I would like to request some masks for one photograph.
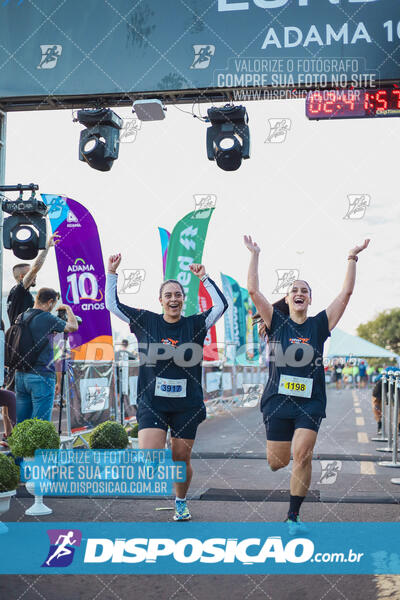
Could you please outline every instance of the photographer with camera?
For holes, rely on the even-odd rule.
[[[45,248],[38,256],[32,266],[27,263],[22,263],[18,264],[13,267],[13,275],[17,283],[10,291],[7,300],[7,312],[11,326],[14,324],[19,314],[34,306],[34,298],[29,290],[36,285],[36,278],[37,274],[42,267],[46,259],[49,249],[55,246],[59,241],[59,234],[54,234],[48,240]],[[15,373],[11,368],[6,371],[5,383],[4,387],[8,390],[15,391]]]
[[[15,383],[16,393],[17,419],[18,423],[30,418],[37,418],[45,420],[51,420],[52,411],[55,393],[56,381],[54,364],[53,333],[71,333],[78,330],[78,322],[69,305],[59,305],[58,312],[65,310],[66,320],[51,314],[60,296],[53,288],[41,288],[38,293],[33,306],[18,317],[16,322],[8,331],[6,335],[6,358],[10,366],[15,368],[16,372]]]

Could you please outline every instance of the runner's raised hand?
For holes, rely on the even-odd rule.
[[[206,272],[205,269],[204,265],[199,264],[195,263],[192,263],[189,268],[191,272],[195,275],[200,279],[204,276]]]
[[[349,251],[349,255],[356,255],[360,253],[362,251],[367,248],[370,242],[370,239],[365,239],[363,244],[355,247]]]
[[[116,255],[111,255],[108,260],[108,271],[109,273],[113,273],[115,274],[117,269],[119,266],[122,258],[121,254],[114,254]]]
[[[61,238],[60,234],[56,233],[54,233],[48,240],[46,246],[47,250],[48,249],[56,245],[60,242]]]
[[[250,252],[254,253],[259,254],[261,250],[257,243],[256,242],[252,240],[251,236],[244,235],[244,243]]]

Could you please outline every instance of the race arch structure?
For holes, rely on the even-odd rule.
[[[400,3],[396,0],[179,0],[172,2],[161,0],[69,0],[62,2],[58,0],[7,0],[0,8],[0,111],[129,105],[136,99],[149,97],[161,99],[165,103],[210,102],[237,99],[236,90],[289,90],[295,96],[299,90],[322,87],[371,86],[400,82]],[[257,94],[246,99],[258,99]]]

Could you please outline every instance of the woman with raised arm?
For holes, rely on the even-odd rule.
[[[139,369],[137,411],[139,445],[140,449],[164,449],[168,427],[171,431],[172,457],[174,461],[186,461],[186,481],[175,483],[176,493],[174,521],[190,520],[191,516],[186,503],[186,495],[192,476],[192,469],[190,459],[198,425],[206,419],[206,408],[203,400],[202,371],[203,346],[208,329],[216,323],[228,306],[224,295],[206,273],[203,265],[191,264],[190,271],[202,281],[212,300],[213,306],[205,312],[187,317],[181,315],[186,295],[182,286],[177,280],[165,280],[160,287],[159,300],[163,310],[163,315],[125,305],[119,301],[117,293],[117,269],[121,261],[121,254],[109,257],[106,284],[106,308],[128,324],[138,340],[141,362]]]
[[[323,362],[323,344],[344,313],[355,285],[357,255],[368,246],[370,240],[366,239],[361,246],[356,246],[349,252],[347,271],[341,292],[326,309],[311,318],[307,314],[312,298],[311,289],[308,283],[302,280],[293,281],[286,296],[272,305],[259,290],[258,267],[260,249],[250,236],[244,236],[244,242],[251,254],[248,276],[248,291],[265,326],[269,349],[269,378],[262,397],[261,405],[267,438],[267,459],[272,472],[287,466],[293,452],[293,463],[290,486],[290,502],[287,519],[292,529],[300,528],[299,511],[310,486],[312,465],[312,455],[321,421],[325,417],[326,399],[325,380]]]

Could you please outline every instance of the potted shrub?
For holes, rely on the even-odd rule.
[[[20,476],[19,471],[19,467],[15,465],[14,461],[4,454],[0,454],[0,515],[4,513],[9,509],[11,497],[16,494],[16,489],[18,485]],[[0,522],[0,534],[9,530],[4,524]]]
[[[28,419],[16,425],[8,439],[9,446],[14,456],[23,458],[34,457],[35,451],[39,449],[59,449],[60,445],[60,439],[53,423],[41,420],[36,419]]]
[[[114,449],[119,450],[126,449],[129,441],[127,433],[122,425],[114,421],[105,421],[96,427],[90,435],[89,440],[89,445],[91,449]]]
[[[53,423],[41,420],[36,419],[28,419],[16,425],[13,430],[11,435],[8,439],[9,446],[14,456],[22,458],[28,461],[33,459],[36,450],[43,449],[59,449],[60,445],[60,439]],[[30,481],[26,481],[26,488],[31,494],[35,495],[35,501],[33,505],[25,511],[25,514],[38,516],[52,513],[52,509],[44,505],[42,496],[36,495],[34,491],[34,483]]]
[[[105,421],[97,426],[92,432],[89,437],[89,445],[91,450],[122,450],[126,449],[129,442],[128,435],[123,426],[115,421]],[[102,477],[107,478],[105,474],[105,467],[106,463],[104,463],[101,468],[102,472]]]

